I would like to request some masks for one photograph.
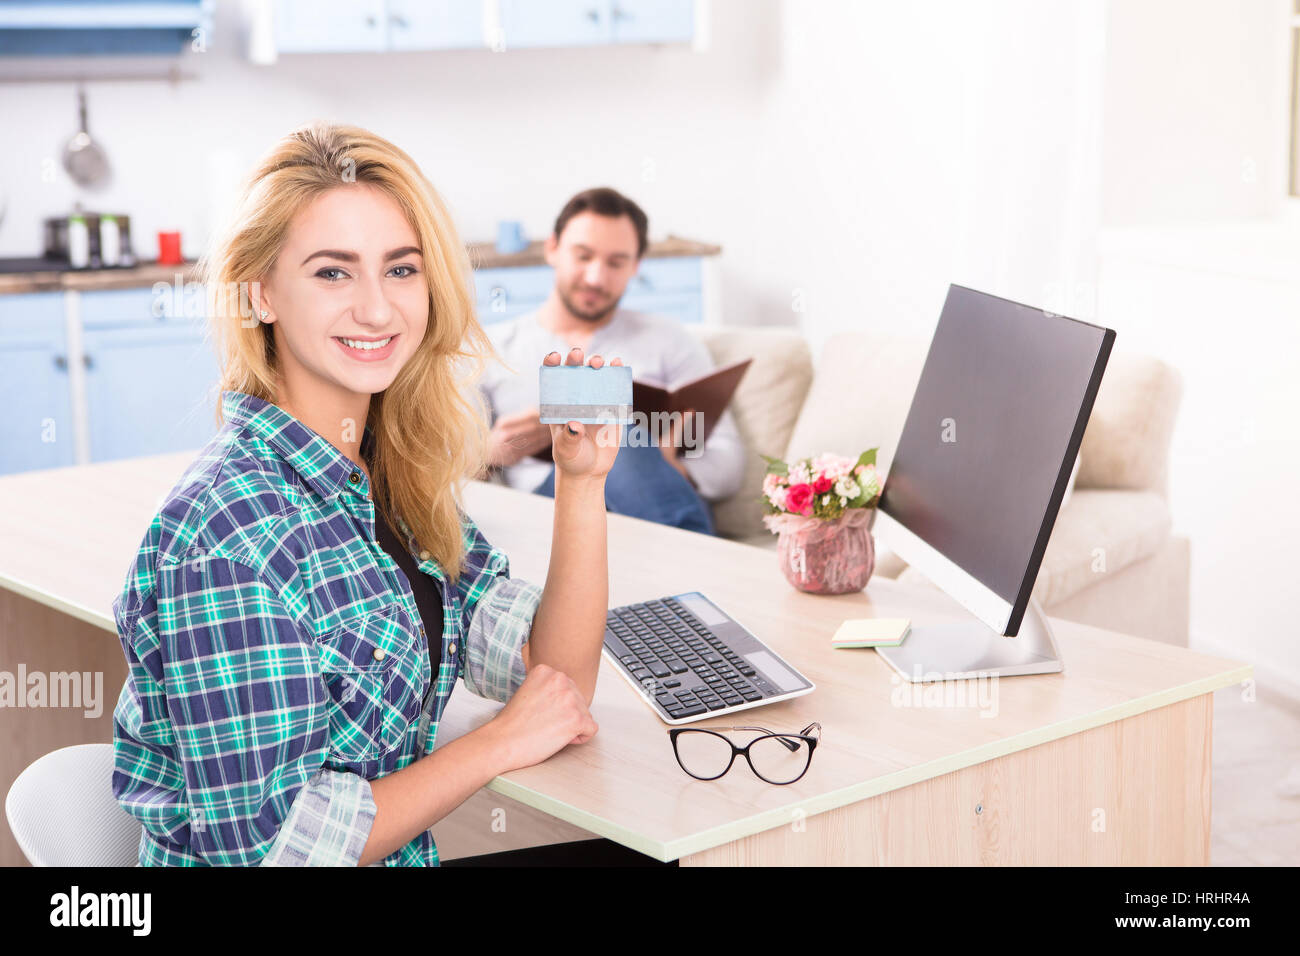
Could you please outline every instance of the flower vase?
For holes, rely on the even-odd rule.
[[[852,509],[839,518],[829,521],[795,515],[783,515],[769,522],[779,534],[778,547],[779,561],[783,574],[792,586],[806,593],[830,595],[859,591],[866,586],[874,568],[874,543],[868,528],[870,509]]]

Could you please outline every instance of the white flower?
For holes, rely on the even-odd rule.
[[[842,494],[839,498],[839,502],[841,507],[845,507],[848,499],[844,496]]]
[[[770,497],[772,493],[781,483],[781,476],[774,473],[767,473],[763,481],[763,493]]]
[[[774,506],[780,509],[784,509],[786,504],[786,499],[788,492],[787,488],[778,486],[772,492],[768,494],[768,498],[772,502]]]
[[[838,479],[835,484],[834,490],[841,498],[852,499],[856,498],[861,490],[858,484],[850,477],[846,475]]]

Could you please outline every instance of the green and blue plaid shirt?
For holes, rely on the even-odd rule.
[[[116,707],[113,789],[123,807],[144,825],[139,861],[144,864],[356,864],[376,813],[369,781],[405,767],[434,749],[438,723],[458,677],[477,695],[507,701],[526,676],[521,653],[541,596],[541,587],[510,577],[507,555],[491,546],[462,511],[465,568],[454,586],[400,524],[421,571],[433,577],[443,597],[441,667],[433,676],[425,634],[410,588],[375,536],[375,512],[366,475],[333,445],[276,405],[229,390],[222,394],[225,424],[163,501],[145,536],[112,611],[130,670]],[[437,865],[439,854],[427,831],[384,860],[387,865]],[[374,436],[366,427],[361,452],[367,455]]]

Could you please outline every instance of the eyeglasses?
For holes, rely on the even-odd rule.
[[[779,785],[793,784],[805,774],[821,734],[821,723],[813,722],[798,733],[777,733],[761,727],[739,726],[712,729],[696,728],[672,728],[668,731],[678,763],[686,773],[700,780],[716,780],[728,773],[737,755],[743,755],[755,774],[766,782]],[[741,731],[756,731],[762,734],[742,748],[718,730]]]

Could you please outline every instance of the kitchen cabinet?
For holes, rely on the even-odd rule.
[[[558,47],[621,43],[657,43],[690,42],[694,35],[694,0],[541,0],[499,0],[501,39],[503,48]]]
[[[165,2],[133,2],[129,0],[89,0],[85,2],[42,2],[37,0],[8,0],[0,4],[0,56],[178,55],[198,36],[211,33],[214,0],[169,0]]]
[[[484,13],[482,0],[388,0],[387,13],[389,50],[423,50],[469,48],[481,48],[485,46]]]
[[[0,376],[4,383],[4,401],[0,408],[0,472],[5,473],[75,464],[76,435],[70,393],[62,295],[57,292],[0,296]]]
[[[485,47],[483,0],[275,0],[273,10],[275,47],[279,53],[373,52]]]
[[[151,288],[0,295],[0,372],[5,383],[5,401],[0,407],[0,474],[197,448],[215,433],[217,361],[204,335],[202,315],[195,315],[191,296],[155,295]]]
[[[273,44],[277,53],[322,53],[489,48],[500,50],[641,43],[690,43],[694,37],[695,0],[273,0],[271,11]]]
[[[204,338],[199,320],[141,323],[85,331],[85,381],[90,453],[91,461],[115,460],[201,447],[215,434],[216,387],[218,372],[215,355]]]

